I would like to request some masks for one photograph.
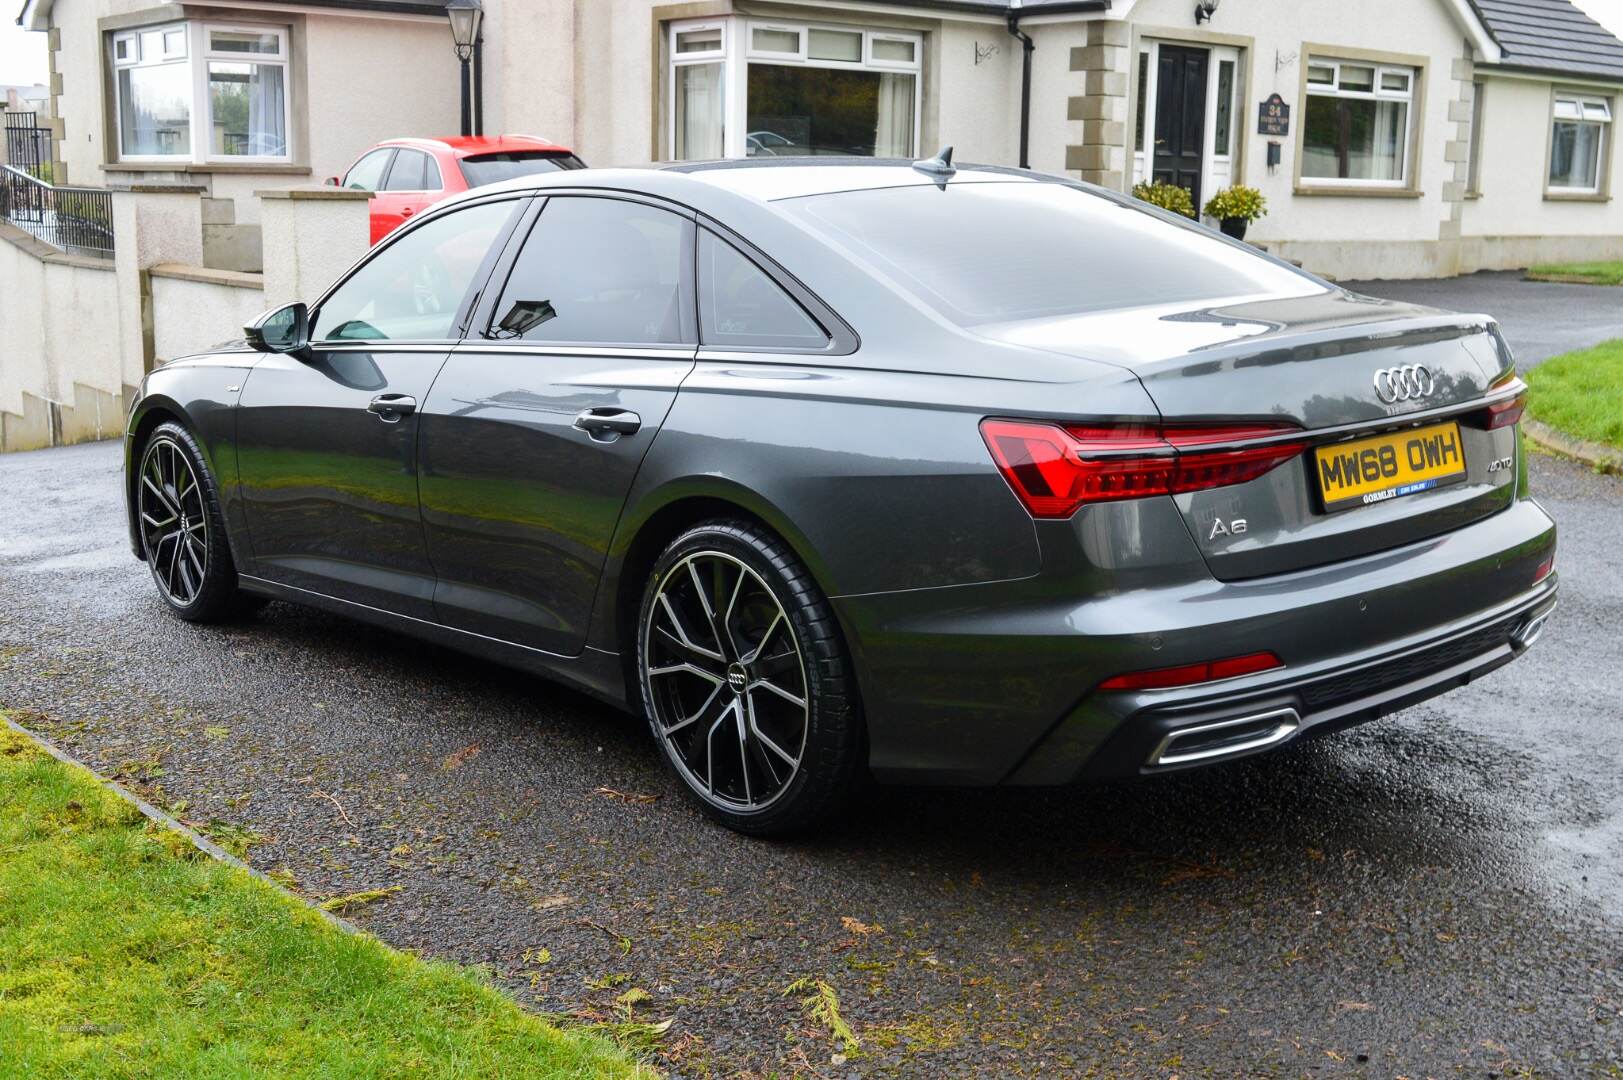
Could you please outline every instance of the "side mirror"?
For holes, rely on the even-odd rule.
[[[309,353],[309,315],[307,304],[296,302],[266,312],[244,327],[244,334],[248,345],[257,351],[293,355],[302,359]]]
[[[339,187],[341,184],[341,179],[337,176],[328,176],[323,182],[325,186]]]

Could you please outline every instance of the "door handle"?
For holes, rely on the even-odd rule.
[[[595,439],[610,441],[619,436],[635,434],[641,427],[641,419],[637,413],[614,408],[596,408],[586,410],[577,415],[573,426],[586,432]]]
[[[415,412],[417,408],[416,398],[400,394],[383,394],[372,398],[368,406],[368,411],[375,414],[384,422],[395,423],[404,417]]]

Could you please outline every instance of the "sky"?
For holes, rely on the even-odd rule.
[[[0,0],[0,84],[26,84],[46,81],[47,69],[43,33],[29,33],[14,25],[15,12],[21,7],[19,0]],[[1619,36],[1623,36],[1623,0],[1574,0],[1580,7]]]

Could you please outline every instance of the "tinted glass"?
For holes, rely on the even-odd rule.
[[[735,248],[707,231],[701,231],[699,243],[699,284],[701,340],[708,345],[795,348],[823,348],[827,343],[827,335],[803,308],[770,277]]]
[[[472,156],[461,159],[459,165],[469,187],[477,187],[520,176],[549,173],[554,171],[582,169],[587,166],[573,154],[549,152],[508,152]]]
[[[495,308],[496,326],[489,331],[490,337],[583,343],[682,344],[683,265],[691,223],[675,214],[647,205],[614,199],[581,197],[550,199],[524,245]]]
[[[776,204],[837,239],[953,321],[973,325],[1169,303],[1196,302],[1267,293],[1306,295],[1320,290],[1311,279],[1238,248],[1194,223],[1182,226],[1134,207],[1058,183],[995,182],[855,191],[787,200]]]
[[[501,201],[461,209],[428,221],[383,248],[325,301],[315,318],[312,340],[354,340],[439,341],[455,337],[455,316],[486,253],[519,203],[515,201]]]
[[[419,151],[403,149],[398,151],[396,159],[387,177],[384,189],[392,191],[415,191],[434,190],[439,188],[438,169],[430,156]]]
[[[385,167],[394,151],[388,148],[371,152],[358,161],[345,177],[343,185],[347,188],[370,191],[377,190],[381,183]]]

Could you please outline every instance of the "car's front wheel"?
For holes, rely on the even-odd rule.
[[[211,621],[239,614],[258,605],[258,600],[239,592],[215,482],[192,435],[181,425],[167,421],[155,428],[142,449],[137,473],[135,499],[143,553],[161,597],[181,617],[190,621]]]
[[[848,801],[862,772],[863,738],[851,666],[830,606],[800,562],[781,540],[750,522],[718,521],[696,526],[675,539],[655,563],[641,603],[636,659],[644,707],[656,738],[687,791],[702,808],[733,829],[758,835],[795,832],[830,817]]]

